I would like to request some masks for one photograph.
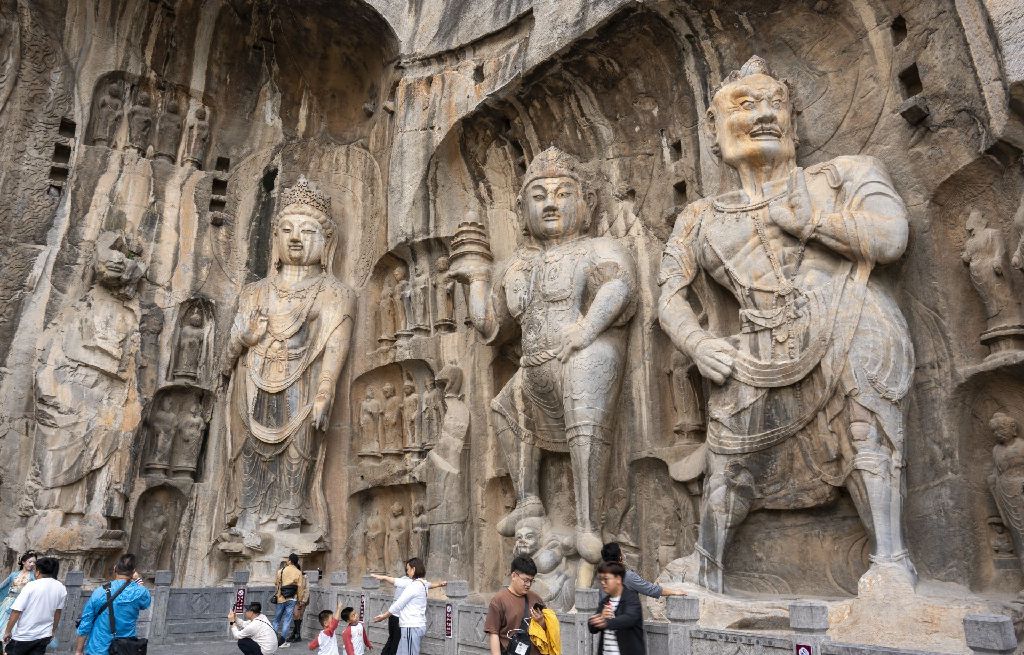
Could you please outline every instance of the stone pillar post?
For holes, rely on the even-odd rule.
[[[320,580],[320,575],[318,570],[304,571],[308,593],[308,603],[303,609],[301,616],[299,617],[302,622],[302,627],[299,636],[306,641],[309,641],[321,628],[315,618],[321,608],[327,608],[328,604],[324,603],[325,599],[321,589]],[[314,607],[312,615],[309,614],[310,607]],[[313,617],[309,623],[305,620],[311,616]],[[333,603],[328,607],[333,608]],[[311,633],[311,629],[316,631]]]
[[[970,614],[963,618],[966,643],[973,653],[992,655],[1012,655],[1016,650],[1018,644],[1011,619],[1007,616],[997,615]]]
[[[445,655],[458,655],[459,651],[458,645],[460,620],[462,607],[465,603],[469,593],[469,585],[467,580],[450,580],[444,589],[448,598],[445,615],[447,621],[448,610],[447,605],[451,605],[452,621],[452,638],[445,638],[445,646],[444,651]]]
[[[666,600],[666,612],[670,625],[668,636],[668,653],[691,653],[690,630],[698,625],[700,614],[700,600],[694,597],[684,596],[668,596]]]
[[[797,655],[821,655],[821,646],[829,640],[825,633],[829,626],[828,609],[827,605],[810,601],[794,601],[789,605],[790,619],[790,626],[794,633],[794,648]],[[799,649],[798,645],[807,646],[809,651],[805,653]]]
[[[169,610],[169,602],[170,588],[173,578],[172,572],[168,570],[160,570],[155,573],[155,584],[152,603],[150,608],[151,616],[149,635],[148,639],[151,643],[158,644],[166,643],[167,633],[167,617]]]
[[[335,607],[345,588],[348,584],[348,575],[347,571],[338,571],[330,574],[329,579],[329,586],[330,590],[329,594],[327,607]],[[361,617],[361,621],[365,624],[367,623],[366,617]]]
[[[572,643],[566,649],[567,654],[575,653],[579,655],[589,655],[594,652],[595,636],[589,632],[588,623],[588,618],[597,612],[599,600],[599,590],[592,588],[576,588],[575,595],[575,607],[577,611],[573,623],[575,635],[574,641],[576,648],[572,650]],[[563,646],[567,643],[563,635]]]
[[[86,600],[83,596],[84,572],[80,570],[74,570],[67,573],[64,583],[68,593],[57,636],[59,652],[70,653],[74,651],[74,643],[77,637],[76,630],[76,622],[81,616]]]
[[[365,624],[368,631],[376,631],[376,633],[371,635],[371,642],[383,644],[386,642],[388,632],[387,628],[388,624],[386,621],[382,623],[369,623],[370,619],[377,614],[376,607],[370,596],[372,591],[379,590],[381,586],[380,581],[368,575],[364,575],[361,579],[360,590],[360,598],[366,597],[365,606],[360,610],[364,617]]]

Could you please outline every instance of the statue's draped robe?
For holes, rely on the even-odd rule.
[[[851,404],[856,404],[874,418],[899,463],[903,449],[901,401],[908,391],[915,363],[906,322],[889,293],[870,279],[877,251],[875,221],[906,220],[902,202],[882,167],[870,157],[841,157],[805,170],[813,212],[840,217],[851,252],[849,259],[832,250],[836,262],[831,275],[801,270],[796,248],[786,251],[773,243],[784,270],[797,271],[792,281],[797,290],[773,303],[763,301],[776,290],[751,277],[745,249],[731,250],[730,237],[749,228],[752,212],[758,212],[763,224],[771,222],[765,202],[744,206],[733,193],[689,205],[680,216],[665,251],[660,278],[663,300],[694,283],[699,273],[708,273],[739,302],[741,331],[726,338],[738,349],[732,374],[723,385],[708,385],[707,444],[711,457],[759,453],[759,458],[747,460],[760,468],[755,496],[764,507],[811,506],[832,498],[831,487],[842,485],[850,471],[841,454],[841,443],[850,439]],[[716,336],[725,336],[710,293],[698,294],[709,315],[709,330]],[[877,207],[892,208],[893,215],[879,214]],[[782,192],[772,202],[787,202]],[[819,254],[828,247],[816,243]]]
[[[316,504],[310,484],[322,459],[322,440],[314,438],[312,408],[322,372],[325,348],[341,338],[343,322],[353,319],[354,293],[333,276],[324,275],[310,285],[304,296],[296,292],[289,295],[296,300],[289,309],[280,301],[273,302],[271,280],[266,279],[247,285],[242,293],[232,332],[232,339],[241,338],[250,313],[261,308],[269,315],[267,329],[262,338],[239,358],[234,378],[231,440],[232,460],[236,462],[241,489],[237,496],[241,510],[254,513],[264,519],[286,516],[319,522],[323,517],[310,517],[307,511]]]

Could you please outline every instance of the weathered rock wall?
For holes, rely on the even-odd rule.
[[[638,308],[628,333],[628,354],[601,514],[603,537],[624,543],[629,561],[650,578],[693,549],[701,495],[702,382],[677,356],[657,322],[658,268],[665,241],[681,208],[726,187],[705,126],[705,110],[721,77],[757,53],[794,89],[801,167],[852,154],[876,156],[887,168],[909,211],[910,243],[903,259],[874,273],[895,295],[909,325],[917,360],[906,425],[905,521],[910,550],[921,576],[979,592],[1014,593],[1024,582],[988,485],[995,438],[987,423],[996,410],[1024,421],[1019,350],[979,341],[992,324],[963,259],[968,213],[977,209],[1012,254],[1021,232],[1021,130],[1011,16],[977,1],[623,2],[247,2],[239,0],[6,2],[0,5],[0,249],[7,271],[0,281],[0,473],[0,507],[8,556],[33,545],[73,557],[97,576],[112,554],[149,536],[154,566],[172,565],[179,582],[220,580],[238,565],[268,576],[280,554],[270,541],[256,549],[231,531],[229,417],[220,364],[241,286],[267,275],[279,192],[304,173],[330,196],[342,239],[333,273],[358,292],[353,338],[336,393],[319,479],[330,515],[329,539],[305,551],[308,565],[359,573],[375,568],[374,539],[396,539],[395,553],[413,549],[415,520],[430,534],[431,575],[465,577],[483,591],[500,584],[514,541],[497,535],[496,523],[515,501],[488,404],[517,370],[518,355],[485,346],[468,326],[461,288],[456,287],[447,313],[443,258],[468,211],[486,223],[496,258],[510,256],[522,237],[516,196],[529,161],[551,144],[576,155],[592,169],[599,195],[595,232],[623,243],[637,263]],[[867,564],[868,540],[853,504],[845,497],[814,510],[754,512],[727,551],[732,589],[779,594],[852,595]],[[465,374],[461,392],[448,407],[465,407],[468,425],[448,425],[449,451],[441,464],[413,452],[375,453],[365,436],[388,420],[386,383],[401,401],[411,383],[417,435],[441,437],[443,417],[424,398],[449,363]],[[575,525],[569,456],[555,453],[542,460],[541,491],[555,531]],[[410,335],[395,339],[382,328],[398,268],[409,278]],[[165,468],[152,453],[158,440],[199,439],[196,470]],[[108,250],[143,269],[141,277],[104,287],[96,259]],[[190,438],[178,425],[193,406],[203,425]],[[73,475],[48,473],[55,450]],[[1023,291],[1015,268],[1004,276],[1017,298]],[[105,234],[123,235],[112,250]]]

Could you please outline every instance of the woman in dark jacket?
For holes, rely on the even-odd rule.
[[[600,633],[598,654],[617,653],[624,655],[646,655],[644,636],[642,607],[637,593],[625,587],[623,583],[626,572],[622,564],[615,562],[602,562],[597,571],[602,593],[599,605],[599,613],[589,617],[588,626],[591,633]],[[613,644],[617,644],[618,648],[614,648]]]

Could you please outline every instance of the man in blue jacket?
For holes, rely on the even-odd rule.
[[[602,593],[599,603],[599,612],[588,619],[588,628],[591,633],[600,633],[598,648],[598,655],[646,655],[642,610],[638,594],[624,585],[626,571],[621,563],[605,561],[601,563],[597,570]]]
[[[78,628],[75,655],[107,655],[111,643],[115,637],[135,637],[138,617],[141,610],[148,608],[151,603],[151,593],[142,585],[140,577],[136,571],[136,555],[127,553],[120,558],[114,568],[114,579],[108,584],[111,596],[117,595],[113,603],[113,614],[115,621],[116,635],[111,633],[107,604],[107,591],[102,586],[94,590],[84,609]]]

